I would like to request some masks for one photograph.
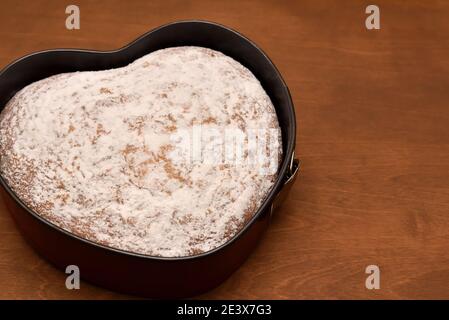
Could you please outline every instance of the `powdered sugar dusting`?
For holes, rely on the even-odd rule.
[[[186,163],[172,158],[173,145],[172,134],[179,130],[187,130],[198,124],[219,129],[230,128],[270,128],[276,130],[280,140],[280,131],[273,105],[258,81],[250,71],[231,58],[213,50],[197,47],[176,47],[157,51],[145,56],[122,68],[102,71],[60,74],[31,84],[16,94],[3,111],[0,120],[0,170],[7,182],[26,204],[48,220],[67,230],[90,240],[120,249],[144,254],[167,257],[186,256],[211,250],[229,240],[253,215],[274,183],[275,173],[263,176],[256,167],[244,162],[237,165],[206,163]]]

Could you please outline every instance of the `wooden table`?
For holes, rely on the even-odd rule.
[[[62,47],[109,49],[121,47],[148,30],[171,21],[194,18],[211,20],[235,28],[259,44],[273,60],[289,85],[297,111],[297,153],[303,162],[302,172],[288,200],[277,214],[269,230],[253,255],[227,282],[200,298],[293,298],[297,299],[338,298],[449,298],[449,19],[449,3],[444,1],[375,1],[381,12],[381,30],[365,29],[365,1],[230,1],[118,1],[32,1],[2,0],[0,7],[0,67],[19,57],[37,50]],[[65,287],[65,274],[55,269],[30,249],[19,234],[2,202],[0,208],[0,298],[128,298],[83,282],[80,290],[69,291]],[[81,29],[70,31],[65,28],[65,7],[73,2],[81,8]],[[379,265],[381,272],[381,289],[367,291],[365,267],[370,264]]]

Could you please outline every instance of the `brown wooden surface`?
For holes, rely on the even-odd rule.
[[[213,298],[449,298],[449,1],[374,1],[381,8],[381,31],[367,31],[364,25],[366,1],[175,1],[171,0],[155,1],[33,1],[1,0],[0,5],[0,67],[21,56],[37,50],[61,47],[108,49],[121,47],[150,29],[174,20],[195,18],[216,21],[236,29],[258,43],[277,65],[289,86],[296,106],[298,123],[297,154],[303,161],[302,171],[289,199],[278,213],[259,247],[244,265],[223,285],[202,297]],[[0,202],[0,298],[120,298],[124,296],[83,283],[80,291],[69,291],[64,287],[65,274],[55,269],[34,253],[21,238],[4,206]],[[74,3],[81,7],[81,31],[65,30],[65,6]],[[365,268],[370,263],[381,267],[381,290],[365,290]]]

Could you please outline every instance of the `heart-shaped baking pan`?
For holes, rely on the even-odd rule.
[[[15,93],[30,83],[60,73],[79,71],[91,71],[122,67],[151,52],[168,47],[183,46],[200,46],[220,51],[236,60],[252,71],[270,97],[276,110],[282,133],[283,158],[275,184],[251,220],[233,238],[223,245],[211,251],[193,256],[174,258],[165,258],[142,255],[110,248],[81,238],[64,230],[41,217],[22,202],[1,177],[2,194],[7,207],[23,235],[33,248],[57,267],[64,270],[68,265],[75,265],[79,267],[82,279],[112,290],[154,298],[172,298],[193,296],[214,288],[231,275],[244,261],[253,250],[267,227],[274,208],[280,203],[295,179],[298,169],[298,161],[294,159],[295,137],[296,128],[294,107],[287,87],[277,69],[266,55],[251,41],[235,31],[215,23],[194,20],[175,22],[157,28],[145,34],[130,44],[118,50],[104,52],[87,50],[59,49],[39,52],[28,55],[12,63],[0,72],[0,105],[2,109]]]

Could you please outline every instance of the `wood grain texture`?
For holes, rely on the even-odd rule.
[[[258,248],[245,264],[223,285],[199,298],[293,298],[297,299],[334,298],[449,298],[449,19],[449,3],[444,1],[375,1],[381,10],[381,31],[367,31],[364,24],[366,1],[176,1],[172,0],[156,1],[75,1],[81,8],[81,31],[67,31],[65,27],[65,1],[1,1],[0,8],[0,67],[21,56],[37,50],[62,47],[110,49],[121,47],[150,29],[171,21],[194,18],[212,20],[238,30],[260,45],[277,65],[289,86],[296,106],[298,126],[297,153],[303,162],[301,175],[284,205],[277,213],[269,230]],[[64,287],[65,276],[34,253],[21,238],[4,206],[0,202],[0,298],[128,298],[83,282],[81,290],[69,291]],[[365,268],[370,263],[381,267],[381,290],[365,290]]]

